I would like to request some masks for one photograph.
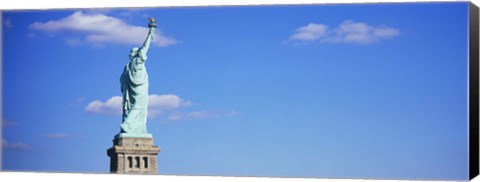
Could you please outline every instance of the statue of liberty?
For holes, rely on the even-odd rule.
[[[117,137],[146,137],[151,139],[152,135],[147,133],[146,125],[148,112],[148,99],[149,95],[148,88],[149,88],[148,75],[145,64],[147,57],[147,53],[154,35],[154,31],[157,25],[154,18],[149,18],[150,22],[148,25],[149,29],[146,39],[142,47],[138,48],[136,47],[132,48],[129,55],[130,61],[124,68],[120,78],[121,87],[121,91],[123,95],[123,113],[121,126],[121,130]]]

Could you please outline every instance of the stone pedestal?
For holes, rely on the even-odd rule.
[[[153,145],[153,138],[142,138],[124,137],[120,138],[116,136],[113,142],[113,147],[107,150],[107,153],[110,158],[110,173],[135,174],[158,174],[157,163],[157,156],[160,151],[159,147]]]

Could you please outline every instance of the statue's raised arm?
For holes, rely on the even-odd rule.
[[[150,23],[148,24],[149,28],[148,34],[146,39],[143,45],[140,49],[140,53],[142,57],[146,58],[146,53],[147,53],[150,46],[152,40],[153,40],[155,28],[157,27],[156,20],[152,17],[150,18],[149,19]]]

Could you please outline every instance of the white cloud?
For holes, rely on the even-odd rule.
[[[2,148],[6,149],[19,150],[23,151],[27,151],[31,149],[31,147],[25,143],[20,142],[10,143],[5,139],[2,139]]]
[[[185,100],[176,95],[172,94],[168,94],[164,95],[149,95],[148,118],[154,118],[161,115],[162,122],[169,122],[181,120],[191,120],[211,118],[226,117],[231,117],[239,114],[235,111],[224,112],[214,111],[206,111],[206,110],[186,112],[182,112],[181,108],[189,107],[192,106],[192,101]],[[85,112],[91,114],[105,114],[109,115],[122,116],[122,96],[115,96],[110,98],[104,102],[99,100],[91,101],[85,108]],[[54,135],[47,135],[46,138],[62,138],[64,134],[56,134]]]
[[[114,96],[109,99],[105,102],[99,101],[101,100],[96,100],[88,104],[85,110],[88,113],[107,114],[120,115],[122,115],[122,97],[120,96]]]
[[[369,25],[365,23],[360,22],[356,22],[348,20],[341,23],[339,27],[334,31],[336,36],[331,39],[332,42],[347,42],[366,43],[370,43],[378,41],[382,39],[395,37],[399,34],[399,30],[394,28],[389,27],[384,25],[374,26]]]
[[[166,95],[149,95],[149,107],[148,105],[149,113],[148,111],[149,117],[154,117],[162,113],[167,110],[176,109],[180,107],[186,107],[191,106],[191,102],[182,99],[176,95],[172,94],[168,94]],[[101,100],[96,100],[88,104],[86,108],[85,107],[85,112],[90,113],[101,114],[122,115],[122,96],[114,96],[104,102],[100,101]]]
[[[334,43],[359,43],[366,44],[370,43],[377,42],[383,39],[392,38],[397,36],[401,33],[398,29],[394,28],[384,25],[373,26],[362,22],[355,22],[351,20],[347,20],[342,22],[339,26],[333,29],[329,29],[326,25],[322,24],[312,23],[297,29],[295,34],[293,34],[288,40],[295,44],[300,43],[305,43],[317,41],[321,42]]]
[[[95,46],[103,46],[106,44],[123,44],[135,46],[141,46],[147,34],[148,30],[147,26],[137,26],[128,24],[117,18],[99,13],[92,12],[90,13],[85,13],[81,11],[78,11],[69,16],[58,20],[53,20],[46,22],[36,22],[30,25],[30,29],[46,32],[52,34],[59,32],[65,32],[63,31],[78,33],[82,37],[70,38],[67,39],[67,44],[76,46],[85,43]],[[163,47],[178,43],[173,37],[168,37],[156,31],[152,44]]]
[[[327,26],[323,24],[309,23],[308,25],[301,27],[296,30],[296,33],[291,36],[290,37],[291,40],[306,41],[311,41],[316,40],[325,36],[327,32],[328,26]]]
[[[149,117],[154,117],[162,113],[166,110],[172,110],[181,107],[187,107],[192,105],[190,101],[186,101],[182,99],[176,95],[170,94],[166,94],[168,95],[150,95],[149,98],[149,108],[148,106],[149,112]]]
[[[149,107],[165,109],[172,109],[177,108],[185,104],[190,104],[189,100],[184,102],[180,97],[172,94],[168,94],[166,95],[149,95]]]

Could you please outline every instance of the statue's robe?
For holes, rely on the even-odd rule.
[[[147,58],[146,54],[146,50],[142,50],[145,48],[140,48],[138,52],[125,67],[123,72],[120,78],[121,86],[121,91],[123,95],[123,114],[121,126],[121,133],[138,134],[146,134],[146,124],[148,112],[148,74],[146,69],[145,62]]]

